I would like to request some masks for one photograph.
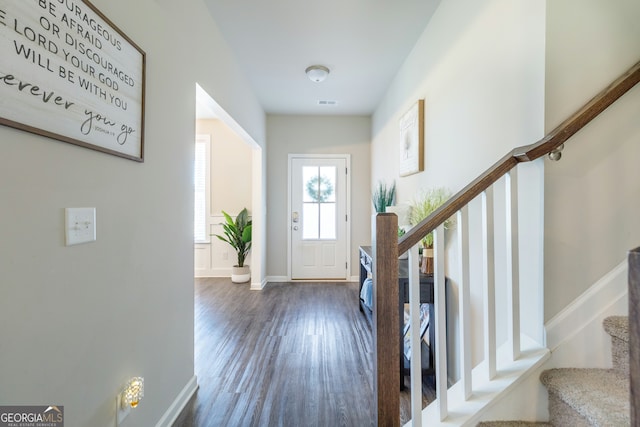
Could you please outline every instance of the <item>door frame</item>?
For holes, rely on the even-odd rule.
[[[288,154],[287,189],[287,226],[287,280],[292,282],[292,237],[291,220],[290,216],[292,211],[292,164],[294,159],[344,159],[346,166],[346,178],[345,182],[346,190],[345,212],[347,217],[345,234],[346,244],[346,257],[345,282],[349,281],[351,276],[351,221],[352,217],[351,212],[351,154],[292,154]],[[322,281],[322,279],[307,280],[303,279],[295,279],[296,282],[314,281],[315,282]],[[333,282],[343,280],[327,279]]]

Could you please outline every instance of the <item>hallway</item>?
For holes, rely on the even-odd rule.
[[[250,291],[248,285],[230,283],[229,279],[209,278],[195,280],[195,370],[200,388],[173,426],[183,426],[362,426],[373,425],[372,345],[369,327],[358,309],[357,283],[271,283],[262,291]]]

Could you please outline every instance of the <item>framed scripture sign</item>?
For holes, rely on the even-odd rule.
[[[400,159],[399,172],[400,176],[407,176],[424,170],[424,100],[419,100],[401,117],[399,122],[400,134]]]
[[[0,124],[141,162],[144,150],[145,53],[87,0],[0,0]]]

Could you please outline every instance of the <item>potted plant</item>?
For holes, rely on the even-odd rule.
[[[406,234],[406,231],[400,226],[398,226],[398,233],[397,231],[398,239],[399,239]],[[408,252],[404,252],[406,253],[400,255],[399,258],[400,259],[407,259],[408,257]]]
[[[416,225],[426,218],[449,199],[451,195],[449,191],[443,188],[437,188],[423,191],[411,204],[409,214],[409,221],[412,226]],[[433,274],[433,233],[431,232],[422,239],[423,255],[421,266],[422,273],[427,274]],[[453,220],[449,218],[444,224],[446,230],[451,227]]]
[[[377,187],[372,194],[372,200],[376,213],[382,213],[386,212],[386,207],[393,205],[395,201],[395,197],[396,185],[394,181],[390,188],[387,188],[387,184],[380,181]]]
[[[245,260],[251,248],[252,230],[252,222],[249,218],[247,209],[245,208],[236,216],[235,222],[230,215],[223,211],[222,212],[227,222],[222,224],[224,231],[224,235],[212,234],[219,239],[231,245],[235,250],[237,254],[237,265],[232,266],[232,273],[231,280],[235,283],[243,283],[249,281],[251,276],[249,266],[245,264]]]

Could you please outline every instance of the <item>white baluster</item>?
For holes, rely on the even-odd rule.
[[[444,262],[445,245],[444,234],[444,224],[442,224],[434,230],[434,286],[435,318],[436,364],[436,394],[438,405],[439,416],[441,421],[447,417],[448,413],[447,390],[447,359],[446,336],[446,310],[445,287]]]
[[[518,359],[520,355],[520,305],[519,296],[520,292],[519,283],[519,257],[518,234],[518,193],[517,167],[514,167],[509,173],[505,175],[506,181],[505,180],[506,228],[506,258],[507,280],[507,299],[508,321],[508,338],[511,343],[510,348],[512,361]]]
[[[420,292],[419,269],[419,252],[418,245],[414,245],[409,251],[408,267],[409,273],[409,294],[410,316],[410,336],[411,354],[410,367],[411,389],[411,417],[413,427],[422,427],[422,382],[420,320]]]
[[[496,375],[496,326],[495,303],[495,272],[494,249],[494,214],[493,187],[490,187],[482,193],[482,242],[483,264],[484,311],[484,356],[487,367],[488,378],[493,379]]]
[[[459,290],[459,314],[460,318],[459,327],[459,332],[461,339],[460,355],[462,387],[465,401],[469,399],[472,393],[471,338],[471,308],[469,274],[469,245],[468,214],[468,206],[466,206],[457,212],[457,222],[458,248],[459,252],[458,257]]]

